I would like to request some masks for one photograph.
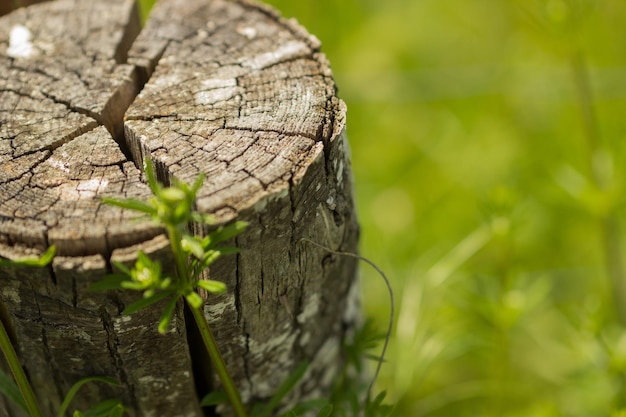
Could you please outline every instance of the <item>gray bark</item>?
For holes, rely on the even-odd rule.
[[[340,341],[354,321],[355,260],[334,256],[302,240],[307,238],[336,250],[356,252],[358,231],[352,197],[352,182],[345,130],[345,106],[336,96],[331,71],[317,40],[294,22],[285,20],[265,6],[244,0],[164,0],[157,4],[141,33],[133,1],[64,0],[21,8],[0,19],[0,256],[12,259],[35,255],[55,244],[58,254],[50,267],[41,269],[0,269],[0,318],[16,341],[18,353],[47,416],[54,415],[66,391],[80,378],[96,375],[112,376],[121,382],[121,389],[91,384],[73,404],[81,410],[111,396],[121,398],[132,416],[202,416],[197,398],[218,386],[191,320],[187,320],[180,304],[170,332],[161,337],[156,330],[160,306],[126,317],[119,312],[139,295],[119,292],[93,293],[87,288],[110,272],[113,260],[133,265],[138,249],[169,265],[173,264],[162,229],[134,213],[101,203],[101,197],[150,198],[140,167],[149,155],[161,181],[193,181],[202,172],[207,178],[197,197],[197,209],[213,215],[218,225],[236,219],[249,221],[248,229],[232,243],[242,249],[239,255],[221,259],[211,267],[211,278],[224,281],[230,290],[224,295],[209,297],[204,309],[245,403],[266,399],[302,360],[311,362],[310,371],[287,402],[326,394],[341,364]],[[18,412],[0,400],[0,415],[19,416]],[[196,224],[194,233],[207,233]]]

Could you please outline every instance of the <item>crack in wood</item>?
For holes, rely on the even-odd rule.
[[[134,391],[134,385],[130,383],[129,379],[125,371],[125,365],[123,360],[119,353],[119,340],[116,332],[115,331],[113,320],[108,311],[103,306],[99,310],[101,322],[106,335],[107,335],[107,348],[110,360],[113,362],[114,367],[118,373],[116,376],[119,382],[128,389],[127,396],[131,402],[130,406],[135,409],[137,408],[137,400]]]

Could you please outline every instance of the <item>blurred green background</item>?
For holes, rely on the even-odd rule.
[[[321,40],[332,65],[340,95],[348,104],[348,127],[362,236],[361,253],[380,265],[393,280],[398,310],[390,351],[377,388],[386,389],[400,416],[585,416],[626,417],[626,278],[624,258],[623,205],[626,111],[626,1],[615,0],[267,0],[288,17],[294,17]],[[383,282],[364,265],[361,274],[365,309],[383,330],[389,309]]]
[[[268,0],[288,17],[294,17],[321,40],[336,77],[340,97],[348,104],[348,127],[362,236],[361,253],[379,264],[393,280],[398,310],[393,342],[377,388],[387,390],[400,416],[626,416],[626,276],[624,270],[623,195],[626,128],[626,1],[606,0]],[[383,282],[365,265],[362,271],[365,310],[384,328],[388,306]]]

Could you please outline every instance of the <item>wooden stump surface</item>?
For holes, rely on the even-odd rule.
[[[356,251],[358,232],[352,198],[352,183],[345,131],[345,105],[336,97],[331,72],[317,40],[294,22],[283,19],[267,6],[245,0],[163,0],[157,3],[143,29],[139,26],[136,3],[129,0],[60,0],[19,9],[0,18],[0,256],[11,259],[37,255],[53,244],[58,251],[51,267],[40,269],[0,269],[0,318],[7,326],[47,416],[54,415],[68,387],[84,376],[108,375],[122,382],[121,390],[94,384],[73,404],[83,408],[109,396],[121,397],[133,416],[202,416],[197,398],[218,385],[192,325],[180,305],[171,330],[165,337],[157,334],[158,308],[123,317],[120,312],[137,295],[124,293],[96,294],[86,289],[111,271],[112,260],[133,264],[139,248],[169,266],[170,255],[162,229],[134,213],[102,204],[101,197],[146,199],[151,195],[140,170],[147,155],[153,160],[159,179],[167,184],[173,177],[191,183],[201,172],[207,175],[196,204],[200,211],[213,214],[218,224],[241,218],[251,224],[234,242],[242,253],[219,261],[211,270],[211,277],[226,282],[228,293],[210,297],[204,308],[245,402],[267,398],[301,360],[311,361],[310,371],[290,401],[326,393],[341,363],[340,341],[355,319],[355,261],[332,255],[301,240],[307,238],[337,250]],[[19,410],[0,401],[0,416],[20,416]],[[207,232],[193,224],[194,233]]]

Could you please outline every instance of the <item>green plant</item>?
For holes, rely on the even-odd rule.
[[[129,289],[143,292],[143,297],[125,308],[122,314],[129,314],[148,307],[161,300],[168,299],[158,325],[159,332],[163,333],[167,331],[176,305],[181,298],[185,301],[193,316],[205,346],[236,416],[243,417],[247,415],[231,376],[219,351],[211,330],[202,310],[203,300],[195,290],[202,289],[212,293],[223,293],[226,289],[226,285],[217,280],[203,279],[202,274],[219,256],[236,252],[235,248],[219,246],[225,241],[236,236],[245,228],[246,224],[239,221],[218,228],[206,236],[195,236],[189,230],[189,226],[193,223],[211,226],[213,222],[211,217],[194,210],[196,194],[204,180],[202,175],[190,186],[174,179],[172,186],[164,187],[157,180],[150,160],[146,160],[145,171],[148,183],[153,195],[148,202],[134,199],[122,200],[106,198],[105,203],[144,213],[157,223],[165,228],[174,258],[176,269],[174,274],[164,274],[159,261],[152,261],[145,253],[139,252],[135,266],[129,269],[120,263],[114,263],[119,272],[110,275],[102,281],[93,285],[90,289],[98,291]]]
[[[164,273],[160,263],[152,260],[143,252],[138,252],[136,264],[131,269],[118,262],[113,263],[119,272],[110,274],[103,280],[90,286],[93,291],[126,290],[142,291],[142,297],[125,308],[122,314],[131,314],[163,300],[167,301],[159,320],[158,329],[161,333],[167,332],[176,305],[181,298],[186,302],[202,335],[203,341],[225,390],[211,393],[201,400],[202,407],[221,404],[228,400],[238,417],[244,417],[248,415],[242,404],[237,390],[222,358],[202,310],[203,300],[195,290],[202,289],[212,293],[222,293],[227,289],[222,282],[203,278],[203,273],[219,256],[237,252],[235,248],[220,246],[224,242],[236,236],[246,227],[244,222],[236,222],[218,228],[204,237],[192,235],[189,231],[190,223],[213,224],[210,217],[193,210],[196,194],[203,181],[202,175],[190,186],[175,180],[173,186],[165,187],[158,183],[149,159],[145,165],[146,176],[153,196],[149,201],[104,199],[109,204],[144,213],[166,229],[177,269],[174,274]],[[346,363],[330,399],[318,399],[302,402],[279,417],[291,417],[317,410],[317,417],[341,416],[390,417],[393,408],[383,404],[385,391],[371,398],[373,384],[377,377],[388,345],[394,313],[393,292],[385,274],[369,260],[354,254],[334,251],[307,239],[302,240],[338,255],[354,257],[371,265],[383,278],[388,288],[391,301],[391,312],[387,334],[381,336],[375,332],[371,320],[355,333],[350,342],[344,344]],[[0,343],[17,381],[17,386],[4,374],[0,374],[0,391],[34,417],[42,416],[35,399],[4,328],[0,322]],[[270,417],[306,373],[309,364],[301,363],[266,403],[253,404],[249,417]],[[77,410],[73,417],[119,417],[125,410],[117,400],[105,400],[83,414]],[[95,381],[116,384],[113,380],[103,377],[89,377],[79,381],[71,388],[62,404],[58,415],[62,417],[79,389],[86,383]],[[55,254],[53,246],[39,258],[10,262],[0,259],[2,266],[46,266]],[[378,364],[371,383],[367,385],[363,384],[363,361],[367,358],[377,360]],[[381,340],[385,341],[379,358],[368,353]]]
[[[202,175],[190,186],[175,179],[172,186],[165,187],[158,183],[151,161],[146,160],[145,171],[148,183],[153,195],[148,202],[132,199],[127,200],[103,199],[108,204],[144,213],[166,229],[176,267],[175,274],[164,274],[159,262],[151,260],[145,253],[138,252],[135,267],[129,268],[118,262],[113,263],[119,272],[111,274],[90,288],[96,291],[121,290],[143,291],[143,297],[127,306],[122,313],[129,314],[148,307],[162,300],[168,300],[159,320],[158,330],[163,334],[167,331],[176,304],[181,298],[185,300],[201,333],[204,343],[223,385],[223,391],[212,392],[201,400],[201,406],[211,406],[224,403],[227,398],[238,417],[248,416],[220,353],[202,309],[203,301],[195,290],[202,289],[212,293],[223,293],[227,288],[220,281],[203,279],[202,273],[221,255],[235,253],[237,248],[220,246],[223,242],[238,235],[247,225],[241,221],[217,228],[204,237],[191,234],[188,227],[193,223],[210,226],[213,222],[210,216],[198,212],[193,209],[197,192],[203,181]],[[363,395],[362,384],[363,358],[367,357],[366,351],[375,346],[378,339],[369,321],[354,337],[352,343],[344,345],[347,359],[346,367],[331,399],[319,399],[303,402],[285,413],[281,417],[297,416],[304,412],[318,410],[317,417],[359,415],[363,409],[366,417],[388,417],[391,413],[391,407],[383,404],[384,392],[374,398],[370,398],[373,383],[376,379],[386,350],[393,321],[393,296],[390,284],[383,272],[373,262],[354,254],[334,251],[306,239],[310,243],[337,254],[357,258],[373,266],[386,282],[391,300],[391,311],[388,331],[384,339],[383,349],[372,382],[365,390],[364,403],[359,397]],[[268,417],[273,414],[284,398],[296,385],[306,372],[308,365],[302,362],[281,385],[269,401],[252,405],[249,417]]]
[[[394,406],[383,403],[387,393],[383,390],[372,399],[372,393],[374,385],[378,378],[388,347],[392,331],[395,314],[395,303],[393,289],[389,280],[383,270],[376,264],[367,258],[353,253],[334,250],[304,237],[301,242],[310,244],[332,254],[354,258],[371,266],[384,282],[389,296],[389,314],[386,331],[382,334],[376,331],[373,320],[369,319],[358,329],[354,333],[350,339],[344,340],[342,349],[345,357],[345,364],[335,385],[331,397],[322,409],[318,415],[326,415],[336,417],[354,417],[358,416],[373,417],[392,417],[394,410]],[[364,364],[366,360],[376,360],[376,368],[369,384],[364,383],[366,368]],[[381,341],[384,342],[379,356],[371,354],[371,350],[376,348]],[[298,415],[302,410],[297,407],[287,416]]]
[[[0,349],[3,353],[13,376],[14,380],[4,373],[0,371],[0,393],[16,404],[31,417],[41,417],[42,414],[32,389],[2,321],[0,319]],[[121,417],[124,412],[124,408],[118,400],[112,399],[101,402],[84,413],[77,410],[73,413],[74,417]],[[17,260],[0,259],[0,266],[13,268],[34,267],[43,267],[50,263],[55,254],[55,246],[50,246],[40,257]],[[113,385],[118,385],[115,380],[105,377],[88,377],[80,380],[73,385],[66,395],[57,413],[58,417],[64,416],[72,401],[82,386],[91,382],[101,382]]]

